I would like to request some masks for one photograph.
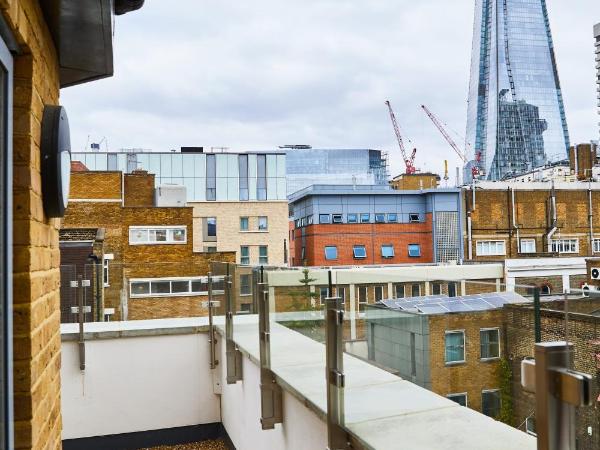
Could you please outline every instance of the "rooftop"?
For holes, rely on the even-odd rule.
[[[288,196],[288,200],[291,202],[297,201],[305,197],[316,195],[393,195],[397,196],[430,194],[451,193],[460,193],[460,188],[435,188],[419,190],[395,190],[389,185],[360,185],[312,185],[298,191]]]

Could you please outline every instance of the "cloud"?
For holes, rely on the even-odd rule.
[[[115,19],[115,77],[62,91],[62,101],[70,116],[73,149],[82,149],[88,140],[107,138],[111,150],[134,147],[165,150],[185,145],[224,146],[233,150],[270,149],[283,144],[304,143],[319,147],[368,147],[389,150],[393,174],[403,169],[384,101],[390,98],[405,134],[418,148],[417,167],[441,172],[445,158],[453,168],[460,161],[418,107],[426,103],[456,134],[458,142],[465,130],[474,0],[377,0],[365,1],[304,0],[261,0],[250,2],[180,0],[176,2],[150,1],[139,11]],[[572,141],[582,142],[598,137],[592,25],[600,20],[600,7],[595,0],[577,0],[577,7],[563,0],[547,0]]]

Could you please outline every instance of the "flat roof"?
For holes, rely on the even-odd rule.
[[[308,196],[325,195],[394,195],[398,196],[409,195],[417,195],[441,193],[461,193],[461,188],[432,188],[420,190],[395,190],[387,185],[314,185],[308,186],[288,196],[289,202],[294,202]]]

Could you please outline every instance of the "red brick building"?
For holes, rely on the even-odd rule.
[[[378,186],[337,186],[315,185],[296,193],[289,199],[293,210],[294,228],[291,232],[291,265],[325,266],[422,263],[462,261],[460,207],[460,189],[438,189],[410,191],[400,191]]]

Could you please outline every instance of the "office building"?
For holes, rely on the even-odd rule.
[[[461,226],[460,214],[461,208],[461,189],[431,189],[420,191],[407,191],[393,190],[388,186],[343,186],[313,185],[290,196],[290,206],[293,211],[295,229],[293,233],[295,254],[291,265],[324,266],[446,262],[458,262],[462,261]]]
[[[487,180],[497,180],[542,166],[549,160],[565,159],[570,143],[561,90],[545,0],[476,0],[467,125],[467,142],[474,151],[472,163],[476,163]]]

